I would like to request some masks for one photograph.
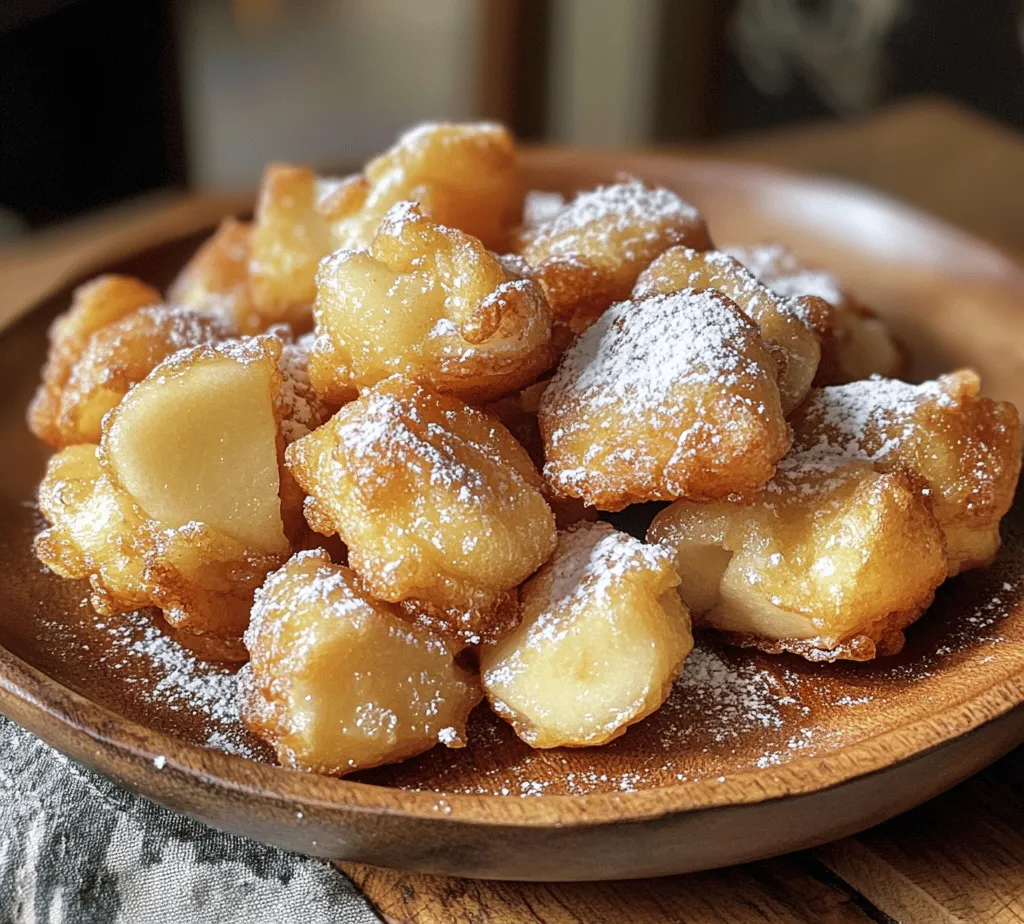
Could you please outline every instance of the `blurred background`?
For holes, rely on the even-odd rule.
[[[1024,129],[1024,0],[0,0],[0,242],[138,194],[165,188],[240,189],[254,185],[266,160],[292,160],[343,170],[387,146],[401,128],[423,119],[490,117],[507,122],[521,139],[604,146],[690,144],[823,117],[853,118],[906,95],[929,93],[958,99],[1011,125]]]

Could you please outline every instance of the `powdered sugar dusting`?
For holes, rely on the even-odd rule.
[[[557,548],[548,566],[549,592],[552,610],[562,610],[584,602],[599,602],[609,597],[621,580],[630,572],[657,571],[665,567],[670,557],[667,551],[661,547],[644,543],[626,533],[615,530],[611,525],[603,522],[581,523],[560,535]]]
[[[577,250],[579,232],[588,230],[623,238],[618,244],[629,254],[629,236],[637,232],[655,239],[660,235],[659,227],[668,224],[694,224],[702,220],[699,211],[670,190],[661,187],[649,188],[636,179],[580,193],[566,206],[552,215],[549,219],[527,229],[530,246],[540,247],[549,255],[572,254]]]
[[[156,704],[173,712],[185,712],[201,715],[208,728],[208,746],[249,757],[253,756],[246,743],[246,736],[241,727],[238,710],[236,673],[230,666],[203,661],[140,613],[131,613],[96,624],[104,632],[108,645],[98,660],[99,664],[115,671],[120,681],[136,688],[141,701]]]
[[[313,388],[308,375],[309,356],[313,348],[314,338],[312,334],[307,334],[294,342],[285,344],[278,362],[282,377],[278,400],[279,411],[282,415],[281,430],[285,443],[289,444],[303,437],[322,424],[328,417],[327,408]]]
[[[913,436],[916,411],[928,401],[951,407],[956,401],[943,389],[940,381],[931,381],[917,385],[873,375],[868,379],[812,391],[803,409],[804,421],[797,429],[794,449],[779,465],[783,471],[831,469],[850,461],[879,462],[897,450],[901,442]]]
[[[794,254],[780,244],[761,244],[748,247],[730,246],[725,250],[746,267],[750,272],[779,296],[786,299],[802,296],[815,296],[839,308],[844,301],[844,295],[837,279],[826,271],[808,268],[801,264]]]
[[[538,190],[530,190],[525,195],[523,207],[523,224],[528,227],[536,226],[552,219],[566,207],[566,200],[560,193]]]
[[[622,302],[612,306],[568,351],[545,396],[545,401],[567,398],[580,401],[590,410],[615,403],[625,413],[662,412],[670,416],[678,403],[677,390],[688,385],[708,384],[735,385],[755,365],[745,357],[743,348],[753,335],[753,327],[721,297],[710,291],[688,290],[670,295],[656,295],[637,302]]]

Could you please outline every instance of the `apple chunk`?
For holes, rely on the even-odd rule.
[[[480,648],[480,663],[483,686],[494,710],[511,724],[520,738],[534,748],[600,745],[612,740],[661,706],[693,645],[688,612],[676,591],[679,579],[664,550],[643,543],[602,523],[584,523],[559,534],[559,544],[551,560],[520,588],[522,621],[519,627],[496,643]]]
[[[198,521],[259,553],[284,554],[289,550],[281,518],[275,399],[281,378],[276,364],[280,347],[275,337],[198,348],[177,354],[131,390],[107,420],[102,453],[118,481],[144,512],[164,526],[175,528]]]

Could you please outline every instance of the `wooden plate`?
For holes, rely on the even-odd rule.
[[[663,875],[751,860],[838,838],[890,817],[944,790],[1024,740],[1024,499],[1005,520],[1003,550],[994,566],[948,582],[900,656],[870,664],[821,665],[724,649],[704,638],[666,707],[608,747],[531,752],[483,707],[471,720],[470,747],[458,753],[439,749],[410,762],[341,780],[308,776],[267,765],[265,751],[238,728],[222,695],[232,682],[226,668],[198,663],[159,637],[148,615],[101,621],[83,603],[85,588],[47,574],[32,557],[29,544],[39,521],[32,500],[47,454],[28,434],[21,419],[44,357],[46,324],[69,302],[67,285],[0,336],[0,361],[8,390],[0,417],[0,555],[8,567],[0,588],[0,709],[67,754],[159,802],[226,829],[310,854],[463,876],[553,880]],[[831,267],[870,303],[879,307],[914,347],[919,375],[970,363],[982,373],[987,393],[1024,404],[1024,339],[1020,332],[1024,272],[992,249],[919,213],[856,188],[749,167],[656,157],[596,155],[544,150],[523,155],[531,186],[564,190],[588,186],[624,170],[676,188],[706,211],[718,242],[783,239],[805,257]],[[132,273],[164,286],[201,236],[175,238],[94,268]]]

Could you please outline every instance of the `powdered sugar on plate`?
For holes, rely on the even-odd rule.
[[[131,613],[114,617],[101,618],[95,627],[103,631],[107,646],[98,659],[98,665],[114,671],[121,682],[133,687],[139,700],[173,712],[188,713],[199,717],[207,727],[207,746],[250,757],[252,753],[246,742],[238,714],[236,670],[228,665],[203,661],[152,622],[144,613]]]

